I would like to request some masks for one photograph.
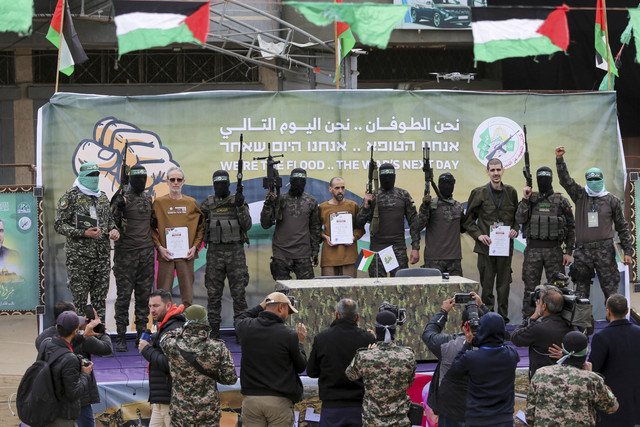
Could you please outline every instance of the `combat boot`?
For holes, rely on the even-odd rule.
[[[126,340],[126,334],[122,333],[121,335],[120,332],[117,336],[116,341],[116,352],[127,352],[128,350]]]

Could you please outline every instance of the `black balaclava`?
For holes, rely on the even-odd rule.
[[[130,171],[130,185],[134,192],[138,194],[142,193],[145,190],[147,181],[147,172],[145,168],[141,165],[134,165]]]
[[[552,182],[552,172],[549,167],[543,166],[537,170],[536,176],[537,178],[538,190],[540,194],[545,194],[549,192],[549,191],[553,191]]]
[[[307,175],[305,169],[300,168],[296,168],[292,170],[290,177],[290,188],[289,192],[292,196],[296,197],[300,197],[303,193],[306,185],[306,179]]]
[[[395,314],[387,310],[385,310],[378,313],[376,317],[375,324],[376,336],[378,341],[383,341],[389,343],[394,339],[396,331],[397,321]]]
[[[225,198],[230,195],[229,187],[230,185],[228,172],[223,170],[219,170],[213,173],[213,184],[215,196],[221,198]]]
[[[391,191],[394,187],[396,178],[395,169],[393,165],[389,163],[385,163],[380,166],[379,171],[380,185],[384,191]]]
[[[558,364],[571,365],[578,368],[582,368],[587,357],[588,349],[588,337],[579,331],[571,331],[564,336],[562,341],[563,357],[557,361]]]
[[[453,194],[455,183],[456,182],[454,177],[451,173],[447,173],[440,174],[438,182],[438,188],[441,194],[444,199],[450,199]]]

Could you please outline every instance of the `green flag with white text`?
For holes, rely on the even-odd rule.
[[[33,4],[33,0],[0,0],[0,32],[7,32],[9,31],[18,33],[21,35],[30,35],[32,31]]]
[[[388,43],[391,32],[399,21],[403,19],[410,6],[367,3],[348,4],[342,3],[316,2],[300,2],[290,1],[283,3],[297,9],[312,23],[319,26],[325,26],[337,21],[345,23],[349,25],[363,44],[374,46],[385,49]]]

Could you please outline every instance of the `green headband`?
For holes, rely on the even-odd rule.
[[[380,169],[379,172],[380,175],[387,174],[395,174],[395,169],[391,169],[392,168],[388,169]]]
[[[213,182],[229,181],[229,177],[224,175],[222,175],[214,177]]]

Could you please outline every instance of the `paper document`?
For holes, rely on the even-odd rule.
[[[189,250],[189,240],[188,227],[177,227],[173,228],[165,228],[166,246],[167,250],[169,251],[174,259],[186,258]]]
[[[509,256],[510,250],[510,240],[509,236],[510,228],[509,226],[496,226],[492,225],[490,231],[490,235],[491,243],[489,249],[489,256]]]
[[[353,244],[353,237],[352,214],[345,212],[339,212],[335,213],[330,213],[331,243],[336,244]]]

